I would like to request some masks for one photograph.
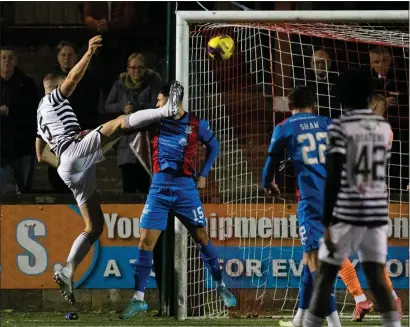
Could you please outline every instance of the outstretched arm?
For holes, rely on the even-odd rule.
[[[199,139],[203,145],[205,145],[207,149],[206,153],[206,157],[197,179],[197,187],[201,188],[205,187],[205,182],[208,175],[213,165],[214,164],[219,153],[219,143],[210,129],[209,124],[205,120],[201,120],[199,127]]]
[[[333,216],[333,210],[335,206],[341,183],[341,173],[345,159],[346,152],[345,145],[345,137],[338,120],[335,120],[334,123],[329,126],[328,132],[329,142],[326,153],[326,174],[324,198],[324,210],[323,223],[326,228],[331,224]]]
[[[282,130],[280,125],[277,125],[274,130],[268,152],[268,156],[262,173],[262,184],[265,190],[265,193],[270,196],[277,195],[279,194],[279,189],[273,181],[274,177],[279,170],[283,156],[285,148],[285,144],[286,140],[283,135]]]
[[[60,87],[61,92],[65,97],[69,97],[72,94],[76,87],[83,77],[88,67],[92,57],[95,52],[97,48],[101,46],[102,38],[101,36],[94,36],[89,42],[89,47],[87,51],[78,63],[73,67],[64,81]]]

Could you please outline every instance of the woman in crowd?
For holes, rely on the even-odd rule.
[[[127,66],[127,70],[121,74],[119,79],[113,86],[106,100],[105,108],[106,112],[115,113],[123,113],[127,114],[141,110],[151,108],[156,105],[157,94],[162,82],[161,78],[158,73],[146,68],[146,60],[143,54],[139,53],[134,53],[128,57]],[[131,149],[130,145],[136,137],[138,131],[122,137],[118,144],[118,153],[117,162],[122,171],[123,185],[123,191],[126,193],[134,193],[138,191],[148,193],[150,182],[150,175],[141,164]]]

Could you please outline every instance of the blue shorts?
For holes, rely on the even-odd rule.
[[[320,240],[323,236],[324,232],[323,220],[320,212],[314,212],[314,210],[306,210],[306,206],[301,200],[298,205],[298,212],[297,212],[299,228],[299,233],[304,253],[313,251],[318,250],[320,246]]]
[[[193,178],[187,177],[178,177],[165,173],[156,173],[153,177],[153,181],[141,217],[141,228],[159,230],[163,231],[167,228],[168,214],[172,213],[187,227],[206,227],[206,222],[205,215],[203,209],[202,203],[199,197],[199,193]]]

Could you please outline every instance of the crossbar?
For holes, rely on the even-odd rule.
[[[273,22],[288,21],[294,23],[303,21],[307,21],[311,22],[315,21],[320,22],[370,22],[409,22],[409,10],[391,10],[389,11],[177,11],[177,15],[183,20],[189,23],[199,23],[222,22],[220,21],[229,22],[248,21],[257,22],[268,21]]]

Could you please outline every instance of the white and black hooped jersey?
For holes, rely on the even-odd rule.
[[[345,162],[342,169],[341,184],[334,210],[333,215],[337,220],[349,223],[363,225],[374,225],[388,222],[388,197],[386,181],[386,170],[391,148],[391,128],[384,118],[376,115],[369,109],[353,110],[333,121],[328,130],[329,143],[327,153],[339,153],[345,156]]]
[[[81,129],[76,116],[67,98],[64,97],[59,88],[46,95],[41,99],[37,112],[37,133],[43,140],[47,142],[52,150],[59,156],[64,145],[72,141],[72,138],[79,133]]]

